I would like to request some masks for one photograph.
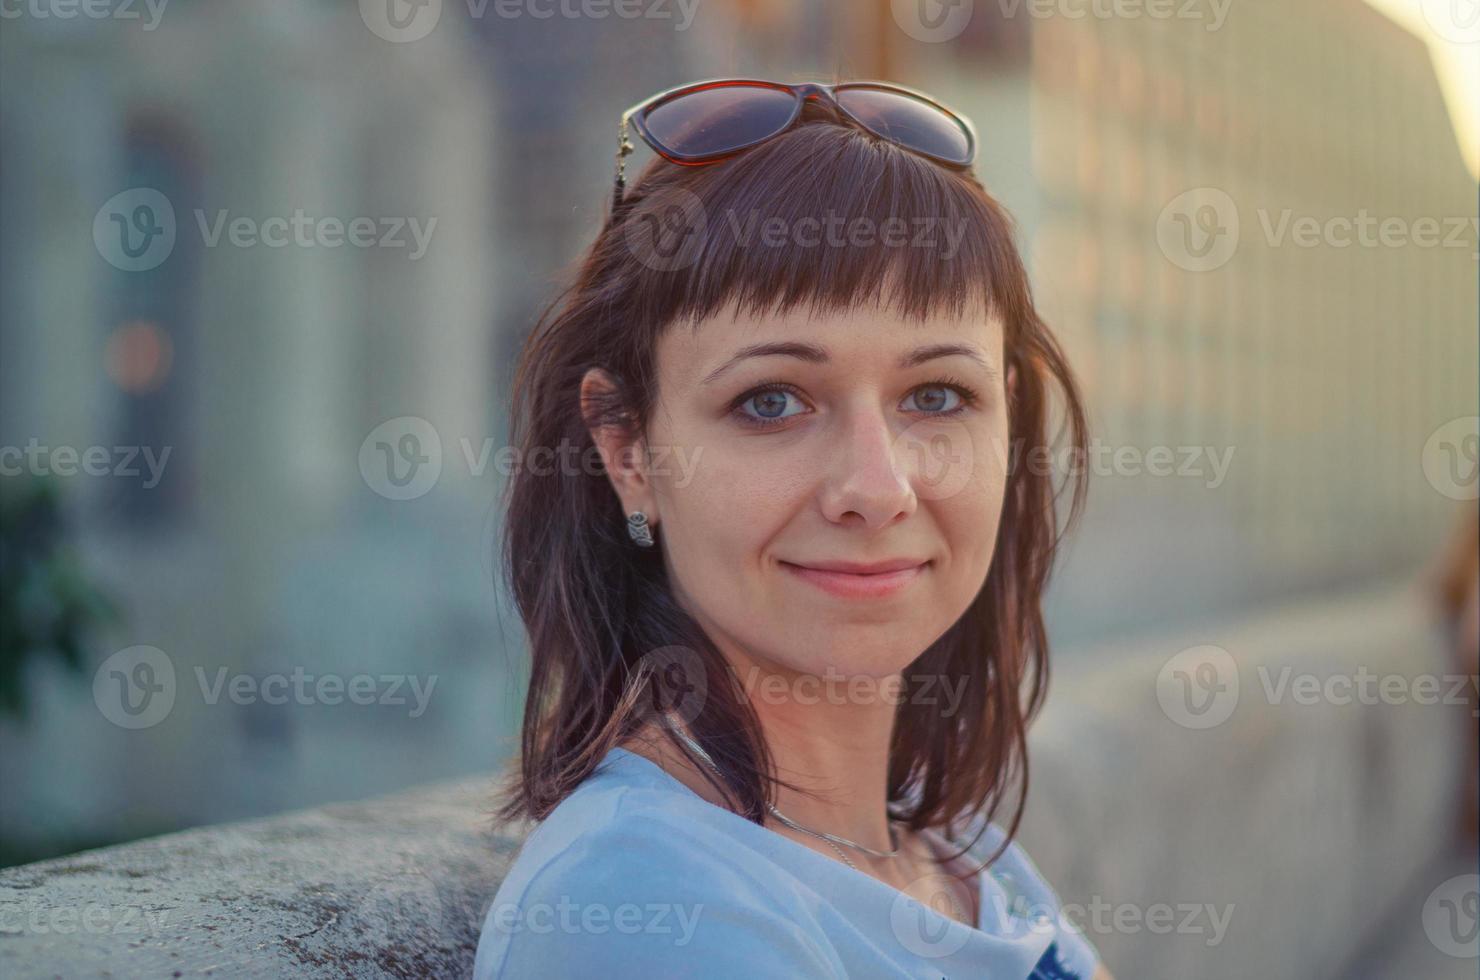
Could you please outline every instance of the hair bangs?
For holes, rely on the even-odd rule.
[[[625,228],[612,239],[637,252],[644,270],[628,286],[657,305],[643,312],[650,327],[686,321],[694,325],[728,307],[742,314],[783,313],[805,305],[815,315],[867,307],[892,309],[904,319],[996,317],[1011,325],[1024,307],[1024,299],[1012,285],[1024,279],[1010,215],[997,206],[970,172],[952,171],[853,126],[806,123],[719,166],[678,166],[660,158],[651,163],[635,186],[643,189],[618,215]],[[828,116],[826,108],[810,106],[803,115]]]

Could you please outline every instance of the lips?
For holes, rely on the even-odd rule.
[[[790,574],[836,597],[854,599],[889,597],[902,591],[919,578],[929,566],[929,560],[901,558],[875,562],[825,561],[812,561],[805,564],[783,561],[782,565]]]

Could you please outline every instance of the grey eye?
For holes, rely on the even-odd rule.
[[[786,407],[787,399],[795,397],[789,392],[776,389],[761,392],[747,399],[742,407],[754,405],[757,409],[757,413],[747,413],[763,419],[774,419],[786,417],[784,411]]]
[[[915,397],[923,393],[929,393],[925,398],[916,400],[919,405],[918,411],[922,411],[928,414],[951,410],[958,406],[949,403],[950,398],[954,397],[959,401],[961,397],[959,392],[947,385],[925,385],[912,391],[910,397]]]

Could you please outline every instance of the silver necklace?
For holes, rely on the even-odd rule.
[[[894,820],[889,822],[889,830],[893,850],[886,852],[873,849],[841,837],[805,827],[787,817],[768,801],[767,808],[777,819],[790,828],[822,839],[834,849],[845,864],[854,870],[863,873],[841,848],[840,844],[849,846],[878,857],[894,858],[901,853]],[[698,755],[715,774],[723,779],[723,775],[708,753],[678,725],[671,725],[671,730],[687,746]],[[953,896],[948,895],[960,921],[967,922],[965,911]]]
[[[839,845],[845,845],[876,857],[891,858],[899,856],[901,852],[894,820],[889,822],[889,831],[892,850],[888,851],[876,850],[839,836],[805,827],[785,815],[773,804],[767,801],[768,810],[778,820],[792,829],[821,839],[827,842],[847,865],[855,870],[860,870]],[[671,725],[671,731],[701,758],[710,769],[723,779],[723,775],[708,753],[678,725]]]

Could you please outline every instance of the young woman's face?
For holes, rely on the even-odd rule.
[[[694,331],[683,325],[667,330],[658,349],[659,394],[648,428],[651,511],[679,600],[728,656],[773,672],[882,678],[900,672],[958,619],[984,583],[993,555],[1006,482],[1009,431],[1001,324],[979,314],[956,319],[904,320],[886,311],[857,311],[809,320],[805,310],[783,316],[713,316]],[[852,574],[838,565],[892,567],[872,574]]]

